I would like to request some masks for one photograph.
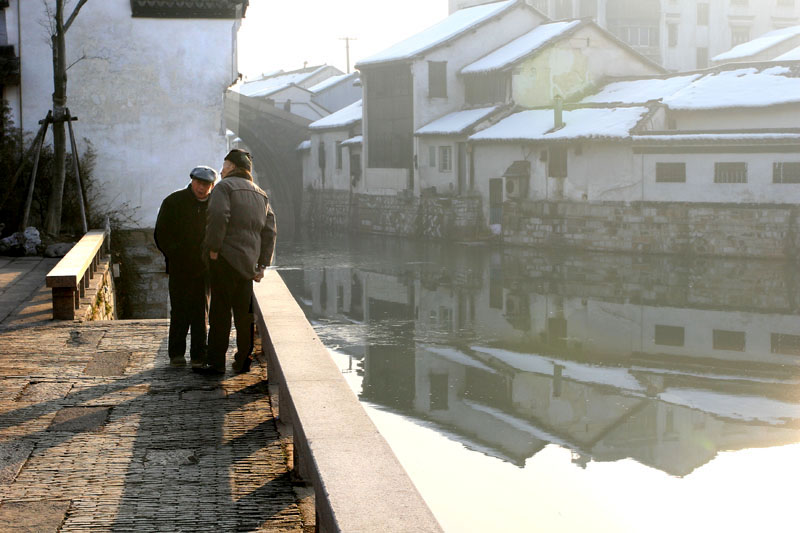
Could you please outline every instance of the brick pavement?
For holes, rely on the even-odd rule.
[[[167,320],[76,323],[52,323],[0,331],[0,531],[129,531],[146,532],[191,531],[303,531],[300,513],[287,466],[286,443],[280,440],[271,411],[264,367],[255,365],[249,374],[213,379],[166,366]]]
[[[0,327],[15,327],[34,324],[41,324],[52,319],[52,303],[51,290],[45,286],[45,276],[57,263],[60,259],[36,257],[6,257],[0,256]]]

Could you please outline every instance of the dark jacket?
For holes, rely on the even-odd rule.
[[[209,202],[206,235],[206,246],[208,250],[217,252],[239,273],[247,279],[255,278],[257,264],[268,266],[271,262],[275,244],[276,234],[275,218],[266,193],[250,180],[234,171],[219,182],[213,190]]]
[[[187,188],[173,192],[164,199],[159,211],[155,228],[154,236],[157,247],[165,256],[168,273],[177,273],[188,276],[200,276],[205,272],[203,249],[208,201],[198,201],[192,191],[190,184]]]

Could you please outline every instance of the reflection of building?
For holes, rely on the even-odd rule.
[[[386,269],[328,268],[306,272],[304,290],[313,315],[346,321],[355,301],[361,301],[359,338],[338,335],[335,342],[344,352],[361,345],[362,399],[436,422],[451,435],[520,465],[550,442],[572,450],[576,464],[629,458],[677,476],[686,475],[714,458],[719,451],[787,444],[799,441],[800,405],[795,391],[800,379],[800,313],[792,296],[798,284],[779,264],[726,261],[680,264],[662,258],[645,261],[627,256],[544,256],[514,249],[500,253],[426,245],[422,251],[384,247]]]

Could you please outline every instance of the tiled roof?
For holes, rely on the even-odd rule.
[[[249,4],[249,0],[131,0],[132,13],[134,17],[173,18],[231,18],[243,17]],[[239,6],[241,11],[237,13]]]

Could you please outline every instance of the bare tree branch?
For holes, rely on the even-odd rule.
[[[67,72],[70,68],[71,68],[78,63],[83,60],[88,59],[85,53],[81,56],[81,57],[77,59],[72,63],[66,67]]]
[[[66,32],[69,28],[76,17],[81,8],[86,4],[88,0],[79,0],[78,4],[77,4],[72,13],[67,20],[64,25],[64,32]]]

